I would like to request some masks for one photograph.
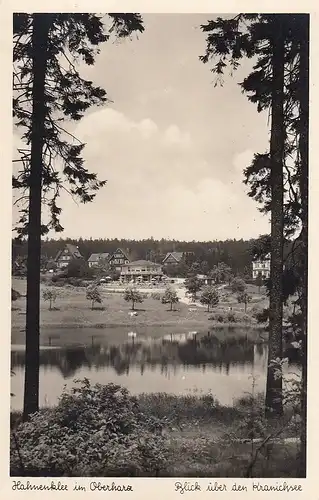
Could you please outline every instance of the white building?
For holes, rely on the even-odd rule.
[[[259,275],[264,279],[269,279],[270,277],[270,254],[268,254],[262,259],[254,260],[252,264],[253,266],[253,272],[252,270],[253,279],[256,279]]]
[[[120,278],[122,282],[155,282],[162,281],[163,277],[162,266],[159,264],[149,261],[143,260],[139,260],[122,265],[122,268]]]

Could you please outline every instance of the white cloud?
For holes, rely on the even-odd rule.
[[[151,137],[156,133],[158,132],[158,128],[156,124],[151,120],[147,118],[148,119],[143,119],[141,122],[136,125],[136,127],[141,133],[143,137],[147,139]]]
[[[173,124],[161,128],[149,116],[136,121],[111,107],[97,111],[85,117],[74,130],[74,134],[87,144],[84,153],[87,168],[109,182],[97,195],[93,203],[78,206],[64,193],[60,204],[63,209],[61,221],[66,235],[76,237],[119,237],[142,238],[152,235],[157,238],[166,237],[185,239],[215,239],[231,237],[249,237],[263,232],[268,221],[257,212],[255,204],[244,193],[241,172],[251,159],[253,152],[246,150],[234,156],[232,165],[215,164],[212,158],[207,159],[201,143],[191,139],[189,132]],[[222,179],[221,172],[232,167],[232,179]],[[80,226],[73,221],[81,221]]]
[[[191,143],[191,141],[190,134],[186,132],[182,132],[177,125],[170,125],[167,129],[164,134],[164,143],[166,144],[173,145],[177,145],[183,147],[190,147]]]

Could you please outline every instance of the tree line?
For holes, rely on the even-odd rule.
[[[150,260],[161,264],[164,258],[168,252],[174,251],[188,254],[184,260],[184,265],[191,265],[195,262],[199,264],[199,271],[205,274],[220,262],[224,263],[232,269],[235,274],[251,277],[251,267],[257,241],[253,239],[247,240],[233,240],[201,242],[192,242],[163,239],[157,240],[152,238],[140,240],[116,239],[74,239],[41,239],[41,255],[44,262],[55,258],[59,250],[63,249],[65,243],[71,243],[78,247],[83,258],[87,260],[92,253],[103,253],[107,252],[111,254],[119,247],[128,253],[132,261],[142,259]],[[27,257],[28,247],[27,241],[14,238],[12,242],[12,260]],[[176,275],[183,274],[183,265],[175,267]]]

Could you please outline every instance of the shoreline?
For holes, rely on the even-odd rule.
[[[83,323],[72,323],[64,324],[60,323],[40,324],[40,329],[59,329],[64,330],[69,328],[71,329],[82,328],[108,330],[106,329],[125,327],[153,327],[160,328],[175,327],[177,331],[179,328],[196,327],[199,329],[204,329],[241,328],[246,328],[256,330],[265,330],[265,325],[240,322],[231,322],[227,323],[211,322],[207,322],[189,321],[184,323],[171,321],[166,323],[156,322],[146,322],[148,321],[138,322],[104,323],[91,323],[87,324]],[[24,329],[21,326],[12,324],[11,329],[14,330],[19,330],[22,334]]]

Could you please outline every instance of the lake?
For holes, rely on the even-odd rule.
[[[217,331],[178,334],[164,330],[162,336],[157,335],[156,339],[149,336],[151,332],[134,332],[118,327],[118,333],[113,328],[108,336],[108,329],[81,329],[81,340],[85,339],[85,343],[80,345],[73,341],[70,345],[59,345],[60,335],[46,332],[46,345],[41,345],[40,358],[40,406],[55,405],[64,387],[71,387],[76,379],[88,378],[93,383],[98,382],[104,384],[111,382],[125,386],[133,394],[159,392],[172,393],[178,395],[190,393],[212,393],[222,405],[232,405],[234,400],[252,391],[253,378],[255,382],[255,392],[265,391],[268,345],[261,341],[253,342],[249,336],[239,335],[235,328],[231,329],[221,328],[224,335]],[[11,364],[14,374],[11,378],[11,390],[14,395],[11,399],[11,409],[21,411],[23,400],[24,370],[25,353],[23,345],[13,344],[11,350]],[[71,331],[70,338],[75,339],[75,333]],[[68,332],[64,332],[63,337],[66,338]],[[284,368],[289,371],[291,366]]]

